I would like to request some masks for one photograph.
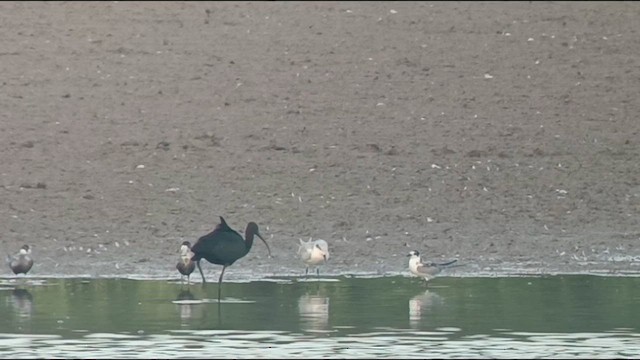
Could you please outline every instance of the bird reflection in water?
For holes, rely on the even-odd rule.
[[[301,321],[306,330],[327,330],[329,323],[329,298],[322,296],[305,294],[299,298],[298,305],[299,313]]]
[[[16,288],[12,291],[12,295],[10,299],[11,304],[16,313],[18,314],[20,319],[31,319],[33,311],[33,296],[27,289]]]
[[[443,303],[443,298],[439,295],[431,291],[427,290],[426,291],[415,296],[409,300],[409,320],[413,329],[418,328],[420,323],[429,312],[435,307]]]
[[[178,308],[181,320],[185,320],[189,319],[193,317],[195,297],[189,290],[181,290],[176,299],[179,302],[175,304]]]

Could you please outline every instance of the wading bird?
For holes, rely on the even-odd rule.
[[[12,256],[11,255],[7,256],[7,262],[13,273],[17,275],[21,273],[27,274],[32,267],[34,262],[30,255],[31,255],[31,248],[27,245],[23,245],[20,250],[16,255]]]
[[[195,263],[191,259],[191,245],[189,241],[184,241],[180,248],[180,261],[177,263],[176,268],[181,274],[181,282],[183,282],[183,277],[187,275],[188,286],[190,283],[190,275],[195,269]]]
[[[327,242],[324,240],[320,239],[312,241],[310,237],[309,241],[305,242],[300,238],[300,245],[297,253],[299,257],[306,265],[305,276],[308,275],[309,266],[316,266],[316,273],[319,278],[319,266],[325,263],[330,257]]]
[[[457,259],[447,262],[443,263],[437,263],[431,262],[423,263],[421,259],[420,254],[418,251],[413,250],[406,256],[410,257],[409,262],[409,268],[412,273],[417,276],[424,278],[427,282],[432,279],[438,274],[442,271],[442,269],[456,262]]]
[[[258,225],[254,222],[248,222],[245,232],[245,239],[237,232],[229,227],[222,216],[220,216],[220,222],[212,232],[199,238],[197,242],[191,248],[192,255],[191,260],[196,263],[202,278],[203,284],[206,282],[200,263],[200,259],[205,259],[211,263],[223,266],[218,282],[219,286],[218,291],[218,297],[220,300],[220,289],[225,269],[239,259],[245,256],[250,250],[253,244],[254,235],[259,237],[267,247],[270,257],[271,254],[269,246],[259,232]]]

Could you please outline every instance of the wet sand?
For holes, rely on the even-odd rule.
[[[451,270],[451,274],[467,275],[575,273],[640,274],[640,196],[638,64],[640,5],[630,2],[397,3],[374,2],[254,3],[4,2],[0,4],[2,84],[0,251],[14,254],[24,242],[31,245],[36,262],[29,276],[180,276],[175,269],[180,243],[209,233],[222,217],[241,233],[249,220],[257,222],[275,257],[268,259],[265,245],[258,241],[249,254],[228,269],[224,279],[299,274],[305,269],[295,256],[300,237],[327,239],[333,254],[321,273],[408,274],[406,253],[415,249],[434,261],[455,258],[465,265]],[[217,276],[221,266],[202,264],[209,276]]]

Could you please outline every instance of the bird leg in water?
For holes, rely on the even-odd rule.
[[[225,265],[224,265],[219,278],[218,285],[218,299],[220,303],[221,295],[221,291],[222,281],[225,270],[227,266]]]
[[[203,272],[201,268],[200,261],[200,259],[198,259],[197,264],[197,266],[201,275],[203,283],[204,284],[206,282],[205,279]]]
[[[305,270],[305,277],[308,277],[308,273],[309,267],[306,267]],[[316,267],[316,272],[318,278],[319,276],[319,267]]]

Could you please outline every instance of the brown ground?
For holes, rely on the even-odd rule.
[[[463,274],[590,272],[640,273],[640,120],[640,22],[640,4],[634,2],[410,3],[387,2],[274,3],[76,2],[64,3],[2,2],[0,6],[1,128],[0,252],[13,253],[24,243],[32,244],[36,263],[33,276],[85,275],[127,275],[176,276],[177,248],[183,239],[194,241],[215,227],[221,214],[233,228],[242,231],[249,220],[258,222],[275,255],[270,260],[261,241],[229,270],[225,278],[298,273],[304,269],[295,257],[299,238],[323,238],[329,241],[333,256],[324,273],[407,273],[407,251],[418,248],[428,259],[457,257],[466,265],[455,269]],[[218,274],[220,266],[204,264],[208,275]]]

